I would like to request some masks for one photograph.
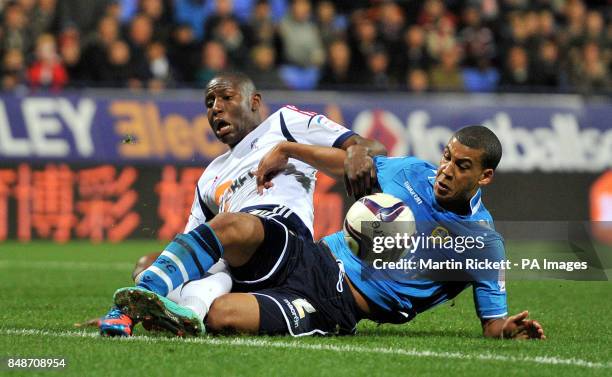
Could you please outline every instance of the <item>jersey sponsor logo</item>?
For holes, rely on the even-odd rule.
[[[219,207],[220,205],[222,196],[223,196],[226,190],[232,186],[233,182],[233,180],[229,180],[218,185],[216,189],[215,190],[215,202]]]
[[[418,194],[417,194],[408,181],[407,180],[404,184],[404,185],[411,195],[415,201],[418,205],[421,205],[423,201],[422,200]]]
[[[250,171],[243,174],[239,177],[233,180],[226,181],[218,186],[215,191],[215,201],[219,207],[219,212],[223,212],[226,211],[230,204],[231,200],[234,194],[240,190],[248,182],[254,180],[255,175]]]

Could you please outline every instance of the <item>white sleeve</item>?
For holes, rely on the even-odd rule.
[[[280,111],[281,128],[284,135],[287,140],[306,144],[340,148],[343,143],[355,133],[349,129],[331,120],[324,115],[302,111],[292,106],[287,106]]]
[[[185,233],[189,232],[198,226],[207,222],[211,220],[215,215],[206,205],[203,200],[200,194],[199,186],[197,184],[196,187],[194,199],[190,213],[184,232]]]

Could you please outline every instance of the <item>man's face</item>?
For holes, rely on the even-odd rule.
[[[479,149],[474,149],[461,144],[457,139],[453,137],[444,149],[442,158],[438,168],[433,189],[436,199],[440,204],[463,203],[467,203],[476,192],[480,186],[490,183],[493,173],[493,169],[483,169],[481,161],[484,151]]]
[[[257,110],[255,98],[244,98],[240,85],[227,78],[220,77],[212,79],[206,88],[205,101],[208,120],[216,137],[225,144],[232,147],[239,143],[257,124],[254,114]],[[258,97],[257,94],[252,97]]]

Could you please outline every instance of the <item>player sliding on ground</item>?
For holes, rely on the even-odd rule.
[[[207,330],[213,332],[233,331],[256,334],[289,334],[296,336],[315,334],[352,334],[358,321],[365,318],[384,323],[404,323],[413,319],[416,315],[456,296],[467,287],[472,287],[476,309],[485,337],[524,339],[545,339],[543,328],[537,321],[530,320],[526,311],[508,317],[504,282],[495,280],[484,280],[476,274],[471,280],[448,282],[418,279],[411,279],[409,275],[375,271],[351,252],[341,231],[326,237],[319,243],[287,231],[284,238],[283,258],[275,270],[274,286],[269,280],[265,288],[247,293],[229,293],[215,300],[206,318]],[[445,148],[438,168],[417,158],[401,158],[369,157],[365,148],[354,146],[348,149],[346,172],[352,183],[349,188],[360,195],[374,187],[401,199],[413,212],[419,231],[428,235],[441,226],[451,235],[471,235],[475,230],[466,224],[485,223],[488,229],[483,250],[491,259],[504,258],[503,240],[494,230],[491,216],[482,203],[480,188],[491,183],[496,168],[501,158],[501,144],[495,135],[485,127],[474,126],[462,129],[455,133]],[[181,314],[182,308],[153,294],[129,294],[141,290],[130,288],[117,292],[116,305],[125,306],[130,315],[148,320],[151,327],[166,328],[175,327],[174,334],[189,332],[192,319]],[[265,162],[272,172],[285,163],[282,159],[266,158]],[[138,300],[149,298],[156,304],[149,305]],[[346,156],[345,151],[331,150],[335,154]],[[371,166],[376,168],[376,176],[371,176]],[[386,273],[380,278],[376,278],[376,273]],[[281,229],[282,224],[270,223]],[[261,168],[258,174],[265,175]]]
[[[160,324],[171,331],[197,334],[203,330],[202,319],[215,297],[229,292],[233,284],[235,289],[250,291],[278,283],[283,278],[280,266],[284,266],[290,254],[284,251],[289,234],[296,234],[312,240],[314,210],[313,202],[316,168],[323,167],[325,172],[342,177],[343,155],[334,154],[335,148],[307,149],[311,144],[345,149],[352,145],[363,145],[373,154],[386,153],[380,143],[365,139],[322,115],[301,111],[292,106],[283,107],[263,121],[260,116],[261,97],[248,77],[239,73],[222,73],[213,78],[206,87],[205,102],[208,120],[216,137],[230,147],[229,151],[212,161],[198,181],[192,210],[184,233],[176,237],[149,268],[136,278],[137,287],[116,292],[115,300],[119,307],[115,307],[99,322],[102,335],[130,335],[134,321],[143,320],[136,313],[151,305],[150,310],[158,309],[153,305],[167,296],[181,304],[174,309],[189,320],[189,325],[177,329],[176,324],[165,322]],[[281,156],[286,163],[280,172],[267,182],[268,188],[258,192],[254,173],[263,156],[269,152],[276,156]],[[291,159],[293,155],[301,152],[302,160]]]

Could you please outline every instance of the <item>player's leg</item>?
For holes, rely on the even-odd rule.
[[[204,230],[215,236],[212,232],[213,227],[218,230],[219,237],[227,242],[228,252],[224,254],[232,268],[231,270],[242,292],[273,286],[283,281],[296,261],[301,249],[298,238],[287,226],[273,216],[259,216],[241,213],[236,213],[214,219]],[[204,311],[192,310],[198,306],[202,307],[202,301],[191,300],[189,308],[167,299],[164,295],[187,280],[198,280],[185,271],[187,262],[183,263],[175,254],[169,256],[166,252],[170,249],[180,249],[171,243],[152,266],[139,275],[138,286],[121,289],[115,293],[115,304],[135,320],[160,319],[162,327],[176,334],[198,333],[202,328],[201,318]],[[203,246],[190,244],[185,247],[184,235],[179,235],[174,243],[188,250],[183,254],[189,257],[196,254],[195,249]],[[163,294],[159,294],[149,287],[155,278],[162,281],[157,287]],[[169,270],[164,279],[164,270]],[[202,238],[202,233],[195,236]]]
[[[264,239],[264,228],[259,218],[253,215],[244,213],[224,213],[217,216],[207,224],[203,224],[186,234],[180,234],[171,242],[153,264],[138,276],[137,286],[144,288],[163,296],[188,280],[196,280],[202,278],[207,270],[222,257],[233,267],[239,267],[249,261]]]
[[[254,295],[249,293],[230,293],[219,297],[213,303],[206,319],[206,326],[209,331],[215,333],[225,333],[232,332],[252,334],[258,334],[260,331],[260,309],[258,301]]]
[[[326,307],[317,305],[314,300],[301,294],[291,292],[287,286],[250,293],[232,293],[221,296],[215,300],[206,319],[206,326],[208,331],[214,333],[239,333],[269,335],[290,335],[295,336],[336,334],[337,330],[336,321],[329,314]]]

